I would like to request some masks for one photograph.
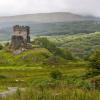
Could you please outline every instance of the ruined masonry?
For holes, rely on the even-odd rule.
[[[25,48],[27,45],[27,43],[30,43],[30,27],[28,26],[21,26],[17,25],[13,27],[13,32],[11,40],[11,47],[14,49]]]

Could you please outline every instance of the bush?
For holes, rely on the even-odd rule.
[[[65,59],[69,60],[73,60],[74,58],[71,52],[67,49],[63,49],[61,54],[63,54],[61,56]]]
[[[100,78],[95,78],[91,80],[91,82],[94,86],[96,90],[97,89],[100,90]]]
[[[100,75],[100,71],[98,70],[89,70],[84,77],[84,79],[91,78],[95,76],[96,76]]]
[[[93,88],[92,84],[88,81],[82,80],[78,80],[78,83],[77,81],[76,86],[84,89],[89,89],[89,90]]]
[[[3,45],[1,43],[0,45],[0,50],[4,49],[3,48]]]
[[[56,56],[60,56],[64,58],[65,59],[69,60],[73,60],[73,58],[72,54],[69,50],[65,49],[63,49],[63,50],[59,48],[55,45],[56,44],[50,41],[46,38],[38,38],[34,40],[34,44],[37,45],[41,45],[39,46],[47,49],[51,52]]]
[[[91,55],[89,61],[90,59],[90,63],[93,69],[96,70],[100,70],[100,51],[96,51]]]
[[[50,75],[52,79],[58,80],[62,79],[62,74],[59,70],[55,70],[51,72]]]
[[[57,65],[57,66],[62,64],[63,62],[64,64],[64,59],[58,56],[51,56],[51,58],[50,56],[46,62],[47,64],[52,65]]]
[[[52,52],[54,52],[56,47],[56,45],[48,40],[47,38],[36,38],[33,43],[33,44],[37,45],[41,45],[39,46],[47,49]]]

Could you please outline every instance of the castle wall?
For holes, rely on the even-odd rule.
[[[13,35],[14,36],[22,36],[25,41],[29,41],[29,39],[30,35],[29,37],[30,32],[30,28],[27,26],[21,26],[17,25],[13,27],[13,32],[14,30]]]
[[[27,26],[19,26],[17,25],[13,27],[13,31],[11,43],[12,47],[15,48],[21,47],[25,45],[29,42],[30,42],[30,35],[29,37],[30,32],[30,28]]]
[[[27,40],[27,35],[28,35],[26,31],[23,31],[19,34],[24,38],[22,39]]]
[[[13,49],[17,49],[24,46],[24,41],[22,37],[20,36],[12,36],[12,40],[11,44]]]
[[[27,31],[15,31],[13,34],[13,36],[22,36],[24,40],[27,40]]]

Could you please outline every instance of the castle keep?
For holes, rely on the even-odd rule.
[[[30,42],[30,27],[28,26],[21,26],[17,25],[13,27],[13,32],[11,40],[11,45],[13,49],[18,49],[23,47],[24,48],[26,47],[24,46],[28,45],[26,44]]]

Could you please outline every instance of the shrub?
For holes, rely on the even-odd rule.
[[[59,70],[55,70],[51,72],[50,75],[52,79],[58,80],[62,79],[62,74]]]
[[[100,90],[100,78],[95,78],[91,80],[91,82],[94,86],[94,88]]]
[[[34,44],[37,45],[41,45],[39,46],[47,49],[52,52],[54,52],[56,47],[56,45],[48,40],[47,38],[38,38],[34,40]]]
[[[8,41],[6,44],[5,42],[5,47],[9,46],[10,44]]]
[[[100,51],[96,51],[91,55],[89,61],[90,59],[90,63],[93,69],[98,70],[100,70]]]
[[[80,87],[84,89],[89,89],[89,90],[93,88],[92,84],[88,81],[82,80],[78,80],[78,82],[76,84],[77,87]]]
[[[56,44],[50,41],[46,38],[38,38],[34,40],[34,44],[39,45],[41,45],[39,46],[47,49],[51,52],[56,56],[60,56],[64,58],[65,59],[69,60],[73,60],[73,58],[72,54],[69,50],[65,49],[61,50],[63,49],[57,47]]]
[[[58,66],[61,62],[62,64],[62,58],[58,56],[52,56],[48,58],[47,63],[47,64],[52,65],[57,65]]]
[[[64,59],[71,60],[75,59],[74,58],[71,52],[67,49],[63,49],[61,55]]]
[[[3,45],[1,43],[0,45],[0,50],[4,49],[3,48]]]
[[[6,77],[7,76],[1,75],[0,74],[0,79],[5,79]]]

